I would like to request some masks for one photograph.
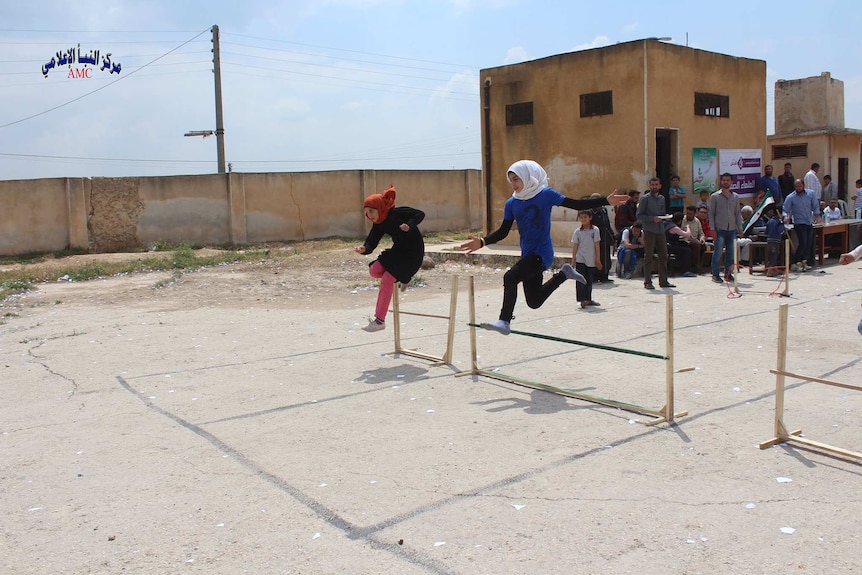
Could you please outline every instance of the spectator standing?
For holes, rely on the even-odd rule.
[[[734,263],[733,245],[737,235],[742,233],[742,221],[739,198],[738,194],[731,191],[732,177],[730,173],[723,173],[720,178],[720,189],[710,196],[709,220],[714,240],[714,247],[711,264],[712,280],[717,283],[733,280],[731,270]],[[726,252],[724,259],[724,280],[720,274],[720,263],[722,252]]]
[[[704,190],[699,193],[699,200],[695,206],[698,209],[702,207],[708,209],[708,204],[710,192],[705,190]]]
[[[611,262],[612,254],[615,241],[613,229],[605,206],[600,206],[592,209],[592,224],[594,228],[597,228],[600,234],[600,257],[602,265],[595,268],[594,275],[594,281],[597,283],[605,283],[614,281],[610,278]],[[603,198],[600,193],[593,193],[589,198],[593,199]]]
[[[779,185],[781,192],[781,201],[780,203],[776,197],[777,204],[783,203],[784,198],[794,192],[794,186],[795,178],[791,171],[792,165],[788,161],[784,165],[784,173],[778,176]]]
[[[655,289],[652,280],[652,266],[654,255],[658,253],[658,263],[657,267],[660,287],[667,288],[676,287],[668,282],[667,265],[668,259],[667,244],[664,231],[664,222],[666,218],[665,199],[661,192],[661,183],[659,179],[654,177],[649,180],[649,190],[643,194],[638,204],[637,219],[642,222],[644,231],[644,288],[650,290]]]
[[[764,167],[764,175],[756,182],[756,191],[758,192],[763,191],[770,194],[777,205],[780,205],[783,201],[783,196],[781,188],[778,178],[773,175],[773,168],[770,164]],[[760,205],[760,200],[756,200],[755,206]]]
[[[766,266],[767,270],[766,274],[769,278],[777,275],[776,270],[777,270],[782,238],[785,232],[785,226],[777,209],[770,205],[765,212],[769,218],[766,225],[767,241],[767,259]]]
[[[856,179],[856,192],[850,197],[854,202],[853,206],[854,214],[853,214],[856,219],[862,219],[862,179]]]
[[[680,186],[680,179],[678,175],[673,175],[671,178],[671,184],[668,191],[668,195],[670,202],[670,214],[677,212],[683,213],[687,197],[685,189]]]
[[[636,215],[637,211],[638,203],[640,196],[640,192],[636,190],[630,190],[628,193],[628,198],[625,203],[616,207],[615,214],[614,225],[620,238],[623,231],[633,225],[637,219]]]
[[[785,223],[793,223],[797,238],[797,248],[794,253],[791,263],[791,269],[795,271],[807,271],[810,267],[806,261],[809,256],[810,247],[813,240],[813,225],[815,218],[819,219],[820,213],[819,206],[813,190],[805,189],[803,181],[797,179],[795,183],[795,190],[785,201],[783,207],[783,215]]]
[[[575,267],[576,271],[586,279],[585,284],[578,283],[576,287],[576,295],[582,309],[588,306],[598,306],[601,304],[591,299],[594,273],[602,269],[601,244],[601,232],[592,222],[594,210],[584,210],[579,212],[580,227],[574,231],[571,241],[572,245],[572,263]]]
[[[823,199],[822,194],[822,186],[817,174],[818,174],[820,167],[819,163],[814,162],[811,166],[811,168],[804,176],[803,181],[804,189],[810,190],[814,193],[814,197],[818,202]]]
[[[837,184],[832,180],[831,175],[828,174],[824,176],[824,184],[822,197],[821,199],[828,202],[832,199],[838,200],[838,191]]]

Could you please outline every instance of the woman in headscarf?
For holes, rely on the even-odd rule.
[[[384,330],[386,316],[396,281],[400,282],[402,291],[406,288],[413,276],[420,269],[424,256],[424,243],[422,235],[417,226],[426,216],[421,210],[405,206],[395,207],[396,190],[392,185],[381,194],[372,194],[365,199],[363,206],[364,216],[372,223],[372,227],[363,245],[355,247],[355,251],[360,254],[371,254],[384,235],[389,235],[393,242],[392,247],[381,252],[377,259],[369,264],[369,272],[372,277],[380,279],[380,285],[374,318],[362,330],[369,332]]]
[[[470,254],[486,245],[503,240],[510,231],[513,223],[517,222],[520,236],[521,258],[505,273],[503,302],[498,321],[480,324],[484,328],[508,335],[516,304],[518,283],[522,283],[526,304],[533,309],[539,308],[554,291],[569,278],[584,284],[585,278],[567,263],[546,282],[542,283],[544,271],[552,267],[554,252],[551,235],[551,211],[554,206],[561,206],[576,210],[585,210],[604,205],[617,205],[626,201],[628,196],[624,194],[583,200],[570,199],[549,186],[546,171],[533,160],[520,160],[509,167],[506,174],[507,180],[512,187],[513,193],[504,206],[503,221],[497,230],[481,238],[473,238],[459,247]]]

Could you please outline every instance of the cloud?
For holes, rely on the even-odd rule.
[[[603,35],[599,35],[594,38],[591,42],[577,45],[572,48],[573,51],[577,51],[591,49],[605,46],[609,45],[610,41],[609,38]]]
[[[446,97],[453,93],[461,94],[468,92],[478,96],[479,90],[479,77],[474,71],[464,71],[462,72],[453,74],[448,81],[445,86],[436,88],[432,94],[432,100],[441,97]]]
[[[529,59],[525,50],[522,46],[517,46],[511,48],[508,50],[504,59],[504,64],[508,65],[523,62]]]
[[[630,34],[636,31],[639,27],[639,23],[637,21],[626,25],[622,27],[622,32],[628,34]]]

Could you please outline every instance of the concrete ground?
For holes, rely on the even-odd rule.
[[[68,285],[44,286],[19,315],[0,325],[0,507],[0,573],[412,574],[667,573],[703,574],[850,573],[862,570],[859,518],[862,511],[862,467],[856,462],[781,445],[760,451],[758,444],[772,437],[779,304],[789,305],[788,370],[855,385],[862,381],[862,338],[856,331],[862,294],[860,265],[832,266],[793,276],[789,298],[768,295],[781,284],[760,275],[739,274],[742,298],[703,277],[675,280],[677,289],[647,292],[636,279],[595,287],[600,308],[580,310],[568,282],[539,310],[528,309],[520,298],[513,329],[659,354],[665,351],[666,294],[672,294],[675,368],[695,368],[675,375],[675,410],[689,412],[672,425],[645,426],[649,417],[464,373],[470,371],[469,265],[455,264],[452,273],[460,277],[452,362],[445,366],[393,352],[392,318],[384,332],[367,334],[359,311],[373,308],[374,290],[354,292],[353,303],[328,309],[276,306],[267,301],[234,308],[204,298],[178,308],[165,300],[115,303],[108,294],[143,280],[135,276],[107,279],[99,285],[103,298],[74,298]],[[530,380],[658,409],[665,401],[664,361],[534,338],[479,331],[475,336],[481,366]],[[862,392],[788,379],[785,420],[811,439],[862,452]],[[403,347],[438,356],[446,348],[446,320],[403,315],[400,322]],[[445,316],[451,303],[447,278],[425,288],[412,288],[401,298],[401,310]],[[502,268],[494,282],[476,288],[477,320],[495,320],[501,299]],[[227,268],[202,277],[215,284]]]

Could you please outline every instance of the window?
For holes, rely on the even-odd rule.
[[[717,117],[729,118],[729,96],[705,93],[695,93],[694,111],[695,115]]]
[[[580,94],[580,117],[588,117],[613,114],[613,98],[612,91],[599,92],[584,94]]]
[[[797,158],[804,157],[808,157],[807,147],[807,143],[796,143],[798,144],[776,145],[772,146],[772,160],[781,159]]]
[[[524,102],[506,106],[506,126],[525,125],[533,124],[533,102]]]

